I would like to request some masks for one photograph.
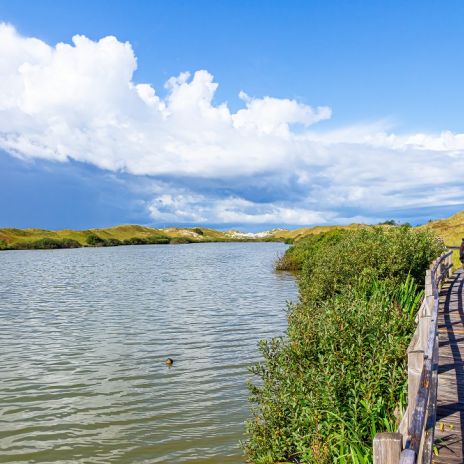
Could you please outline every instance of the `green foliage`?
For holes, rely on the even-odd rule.
[[[89,234],[86,239],[86,243],[91,246],[97,247],[102,246],[106,246],[106,240],[95,234]]]
[[[15,244],[14,249],[56,249],[73,248],[77,248],[81,247],[80,243],[75,240],[66,238],[62,239],[43,238],[35,241],[29,242],[26,241]]]
[[[195,228],[191,230],[194,230],[192,231],[199,235],[203,236],[204,234],[203,230],[199,228]]]
[[[415,326],[414,318],[422,293],[419,287],[429,263],[443,251],[443,245],[430,233],[401,226],[392,228],[368,228],[351,231],[338,231],[308,238],[288,251],[303,268],[299,276],[300,300],[298,304],[290,306],[288,314],[289,324],[285,337],[259,342],[264,361],[251,368],[258,380],[250,385],[250,399],[254,405],[252,418],[247,423],[248,440],[244,445],[248,459],[259,464],[279,462],[367,464],[372,462],[372,439],[377,431],[393,431],[396,426],[395,408],[404,406],[406,396],[405,353]]]
[[[170,242],[172,244],[186,244],[194,242],[189,238],[187,237],[174,237],[176,238],[172,238]]]
[[[90,234],[87,238],[87,242],[90,246],[105,247],[125,245],[136,245],[159,244],[168,244],[170,241],[169,237],[162,235],[154,235],[147,237],[132,237],[128,239],[122,240],[116,239],[114,238],[104,239],[95,234]]]
[[[124,246],[125,245],[136,245],[159,244],[166,244],[170,243],[170,239],[168,237],[160,235],[155,235],[145,238],[137,237],[133,237],[129,239],[123,241]]]
[[[109,238],[104,241],[105,243],[104,247],[105,246],[120,246],[123,244],[121,240],[114,238]]]
[[[150,244],[169,244],[171,240],[170,238],[164,235],[153,235],[147,238],[147,243]]]
[[[147,243],[146,239],[138,237],[132,237],[132,238],[124,240],[123,243],[125,245],[143,245],[147,244]]]
[[[301,270],[306,260],[320,249],[325,250],[339,242],[343,239],[344,234],[349,232],[341,229],[335,229],[331,231],[308,236],[300,240],[297,244],[290,247],[282,256],[278,257],[275,264],[276,270],[297,271]]]
[[[346,288],[357,284],[360,279],[376,277],[380,280],[391,280],[399,284],[409,273],[415,281],[422,284],[425,271],[431,261],[442,253],[445,249],[444,245],[427,229],[415,229],[405,226],[390,228],[377,227],[361,229],[354,231],[345,231],[336,239],[332,239],[325,242],[321,240],[317,246],[312,246],[306,253],[299,282],[300,286],[300,297],[303,302],[323,300],[336,293],[343,292]]]

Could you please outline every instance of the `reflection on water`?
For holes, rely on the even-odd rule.
[[[109,248],[42,251],[0,252],[0,462],[106,463],[243,463],[238,441],[243,437],[243,422],[247,416],[246,366],[258,359],[256,340],[281,334],[285,327],[285,303],[297,296],[292,276],[272,272],[274,257],[285,249],[283,244],[263,243],[226,244],[226,243],[169,246],[140,246]],[[175,359],[173,367],[165,366],[167,356]]]

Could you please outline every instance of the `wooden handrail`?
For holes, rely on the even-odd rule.
[[[433,450],[434,430],[436,415],[437,380],[438,376],[438,338],[437,327],[439,304],[439,289],[446,275],[450,276],[452,267],[452,251],[448,251],[433,262],[426,274],[425,283],[425,295],[416,317],[417,327],[408,349],[408,407],[401,421],[397,433],[381,433],[376,435],[373,444],[374,464],[431,464]],[[398,437],[399,435],[403,450],[398,454]]]

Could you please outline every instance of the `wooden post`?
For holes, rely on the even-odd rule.
[[[402,435],[399,433],[378,433],[375,437],[373,443],[373,460],[374,464],[399,464],[402,446]]]
[[[452,276],[453,272],[452,265],[453,267],[453,255],[451,254],[448,258],[448,264],[450,267],[448,271],[448,277],[450,278]]]
[[[415,464],[416,462],[416,458],[415,453],[413,450],[409,449],[406,449],[401,453],[400,464]]]
[[[418,324],[418,337],[417,342],[415,346],[415,350],[420,350],[425,352],[427,348],[428,338],[430,328],[431,316],[424,316],[419,319]]]
[[[424,350],[415,350],[408,353],[408,428],[411,423],[412,416],[414,412],[415,404],[424,362]]]
[[[433,289],[432,284],[432,280],[431,276],[432,272],[430,269],[426,271],[425,286],[425,298],[426,302],[425,309],[425,315],[430,316],[431,316],[433,310],[434,302]]]

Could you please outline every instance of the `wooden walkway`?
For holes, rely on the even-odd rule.
[[[464,445],[463,441],[464,433],[464,316],[463,299],[464,271],[460,269],[446,280],[440,292],[438,323],[439,356],[438,377],[437,412],[434,443],[439,455],[433,455],[432,463],[464,463]]]

